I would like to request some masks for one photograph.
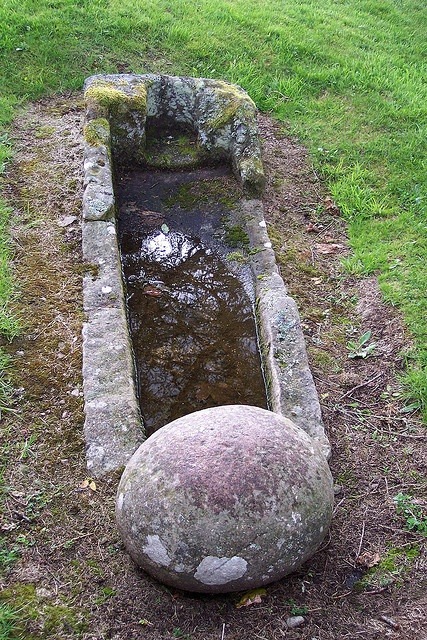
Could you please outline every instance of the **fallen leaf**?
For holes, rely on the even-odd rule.
[[[153,626],[153,623],[144,618],[138,621],[138,624],[142,626]]]
[[[318,227],[314,224],[310,222],[306,226],[306,231],[308,232],[312,232],[316,233],[320,231]]]
[[[145,217],[147,217],[159,220],[163,219],[164,218],[163,213],[150,210],[139,210],[136,207],[136,211],[141,215]]]
[[[83,480],[79,486],[79,489],[88,489],[88,488],[92,491],[96,492],[96,484],[94,480],[89,477],[84,480]]]
[[[325,210],[327,211],[331,214],[339,214],[339,210],[335,203],[331,197],[326,197],[324,201]]]
[[[340,250],[345,248],[344,245],[336,243],[316,243],[315,246],[316,251],[321,254],[332,254],[337,252]]]
[[[210,385],[206,383],[201,383],[197,389],[195,395],[197,400],[200,401],[204,401],[208,399],[210,397],[211,393]]]
[[[365,552],[358,557],[356,561],[357,565],[367,568],[371,568],[379,564],[381,560],[381,557],[379,553],[375,553]]]
[[[258,588],[260,589],[255,589],[248,592],[244,594],[240,600],[236,605],[237,608],[245,607],[262,602],[262,597],[267,596],[267,591],[263,588]]]
[[[149,210],[144,210],[136,209],[136,213],[141,216],[144,226],[153,228],[157,228],[163,223],[164,219],[164,215],[160,212],[153,211]]]
[[[153,297],[160,297],[162,294],[161,290],[151,285],[146,285],[144,288],[142,293],[145,295]]]

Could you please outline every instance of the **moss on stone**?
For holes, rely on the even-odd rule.
[[[240,108],[249,109],[255,113],[255,105],[248,95],[235,85],[230,85],[224,82],[218,81],[215,86],[214,91],[221,109],[217,116],[210,119],[207,123],[208,127],[214,130],[220,129],[231,123],[237,112]]]
[[[232,246],[240,246],[247,247],[250,241],[247,232],[239,225],[234,225],[226,228],[225,239],[228,244]]]
[[[265,176],[261,158],[255,155],[251,155],[249,158],[242,158],[238,164],[238,169],[243,185],[248,192],[256,196],[261,194],[265,186]]]
[[[110,140],[110,126],[108,120],[105,118],[97,118],[90,121],[85,125],[84,130],[84,137],[87,143],[93,146],[98,146],[102,145],[109,146]]]
[[[157,127],[149,122],[147,126],[146,135],[146,147],[144,151],[144,160],[147,165],[154,167],[168,169],[190,169],[195,168],[201,165],[205,157],[204,151],[199,146],[194,132],[180,131],[170,127],[162,127],[161,122]]]
[[[237,262],[242,264],[247,262],[248,258],[240,251],[235,251],[228,254],[227,253],[226,260],[228,261],[232,261]]]
[[[123,111],[125,109],[135,109],[146,113],[147,107],[147,90],[145,84],[142,82],[132,87],[132,94],[128,94],[123,90],[117,88],[117,83],[104,81],[93,85],[88,88],[85,93],[85,99],[88,101],[93,101],[103,107],[108,109],[109,113],[115,113]]]
[[[223,207],[231,211],[236,205],[239,199],[240,194],[236,183],[230,179],[223,177],[210,180],[202,180],[195,182],[181,184],[176,191],[172,192],[165,200],[166,207],[171,208],[176,205],[184,209],[192,209],[202,204],[208,206],[219,204]],[[229,220],[229,216],[225,216],[223,221],[226,226]]]

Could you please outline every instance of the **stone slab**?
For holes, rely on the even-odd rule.
[[[324,454],[328,459],[331,454],[330,444],[325,433],[318,396],[310,368],[297,305],[287,292],[286,287],[279,273],[264,217],[262,201],[256,199],[240,201],[241,220],[246,226],[250,242],[250,263],[255,280],[257,301],[256,306],[261,350],[265,372],[269,402],[272,410],[290,419],[303,429],[321,445]]]

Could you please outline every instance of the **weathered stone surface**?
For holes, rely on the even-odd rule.
[[[87,446],[86,456],[88,469],[93,476],[99,477],[124,465],[145,438],[136,394],[132,350],[128,331],[119,253],[117,242],[115,224],[107,221],[86,221],[83,225],[83,257],[92,270],[83,279],[83,302],[88,321],[83,325],[83,368],[85,407],[85,424],[84,429]]]
[[[268,394],[273,411],[289,417],[319,443],[325,456],[329,459],[332,449],[324,431],[319,400],[308,363],[305,343],[300,324],[299,314],[295,301],[283,291],[271,289],[263,291],[263,295],[259,296],[258,312],[261,337],[261,347],[268,374]]]
[[[288,629],[292,629],[302,625],[305,621],[304,617],[300,616],[293,616],[286,619],[286,625]]]
[[[147,118],[159,119],[189,128],[196,132],[200,150],[211,158],[224,158],[230,161],[237,177],[248,191],[258,194],[262,191],[265,181],[260,149],[256,116],[256,106],[244,90],[237,86],[223,81],[208,79],[149,74],[140,75],[121,74],[117,75],[99,75],[88,78],[85,83],[85,98],[87,106],[88,129],[93,138],[96,128],[91,122],[102,122],[106,116],[111,128],[111,144],[113,152],[120,162],[125,164],[139,162],[144,159],[144,154]],[[95,135],[95,144],[99,144],[99,137]]]
[[[144,433],[135,390],[133,361],[124,309],[106,307],[89,311],[88,321],[83,325],[83,368],[85,407],[85,424],[84,429],[87,446],[86,456],[88,468],[92,475],[98,477],[125,464],[144,439]]]
[[[99,184],[95,184],[90,181],[85,190],[83,196],[83,219],[90,221],[106,220],[114,217],[115,209],[115,200],[113,192],[106,188],[101,188]]]
[[[100,221],[83,224],[82,233],[83,257],[92,267],[92,272],[85,275],[83,283],[84,299],[84,310],[88,312],[106,307],[113,307],[123,310],[123,321],[126,329],[127,321],[124,306],[124,295],[119,250],[117,242],[115,223],[111,222]]]
[[[107,220],[114,217],[115,213],[115,202],[112,175],[112,169],[110,160],[111,150],[111,143],[109,129],[104,129],[105,134],[104,138],[97,138],[94,133],[88,138],[90,142],[86,141],[84,149],[84,184],[85,190],[83,196],[83,219],[89,221]],[[89,127],[90,122],[85,128],[85,130]],[[100,136],[98,129],[96,130]]]
[[[119,486],[116,505],[117,523],[127,549],[137,564],[166,584],[191,591],[213,593],[249,589],[277,580],[296,569],[317,550],[328,529],[332,513],[333,493],[330,470],[319,446],[303,431],[286,418],[260,408],[234,405],[204,410],[181,418],[160,429],[141,446],[128,463]]]
[[[329,458],[331,454],[330,444],[325,434],[318,397],[309,365],[304,338],[301,327],[299,314],[295,301],[288,294],[284,283],[279,273],[271,243],[268,236],[261,201],[254,199],[241,201],[241,219],[237,222],[244,223],[248,233],[251,248],[250,263],[256,286],[258,327],[269,401],[273,411],[288,417],[319,443],[325,456]]]

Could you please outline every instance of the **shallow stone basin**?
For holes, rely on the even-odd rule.
[[[145,438],[136,391],[133,353],[129,333],[116,226],[117,207],[114,184],[117,171],[130,166],[160,166],[169,170],[179,170],[215,164],[229,165],[243,191],[232,212],[234,226],[243,228],[248,240],[244,258],[252,281],[258,335],[269,409],[290,419],[320,444],[325,455],[329,457],[330,447],[324,432],[318,398],[309,367],[297,309],[279,274],[259,198],[265,182],[257,130],[255,105],[242,89],[221,81],[146,74],[138,75],[93,76],[85,82],[85,97],[87,108],[85,131],[85,189],[83,203],[83,250],[88,272],[84,279],[84,306],[86,317],[83,332],[83,365],[86,420],[87,462],[91,475],[100,476],[124,465]],[[191,140],[191,145],[178,143],[170,154],[156,148],[155,132],[166,128],[185,133]]]

